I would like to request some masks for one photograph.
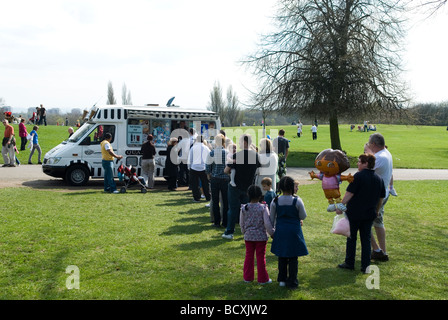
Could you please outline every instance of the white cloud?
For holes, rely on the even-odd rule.
[[[164,103],[172,96],[176,96],[176,103],[206,107],[209,93],[215,81],[221,81],[224,86],[232,85],[237,88],[243,81],[237,62],[252,49],[260,31],[268,24],[267,16],[272,15],[271,6],[274,0],[256,1],[175,0],[161,1],[131,0],[132,1],[88,0],[43,1],[17,1],[0,4],[0,48],[2,52],[0,59],[0,94],[11,105],[24,108],[44,103],[49,107],[73,108],[88,105],[106,93],[108,80],[113,82],[116,95],[121,93],[121,86],[124,82],[131,92],[134,103]]]

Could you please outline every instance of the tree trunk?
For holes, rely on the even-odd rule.
[[[329,121],[330,125],[330,130],[331,148],[335,150],[340,150],[342,151],[339,133],[338,120],[337,113],[336,111],[332,111],[330,115]]]

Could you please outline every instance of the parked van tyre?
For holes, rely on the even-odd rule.
[[[66,176],[66,180],[70,185],[77,186],[82,186],[86,185],[89,180],[89,172],[87,168],[85,166],[81,165],[73,165],[75,166],[71,166],[67,169]]]

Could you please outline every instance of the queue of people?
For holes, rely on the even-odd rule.
[[[288,176],[284,176],[276,184],[278,177],[277,173],[278,155],[274,152],[273,143],[268,139],[261,139],[259,147],[253,144],[250,135],[244,134],[239,139],[240,151],[235,152],[234,143],[225,137],[224,132],[216,137],[214,147],[208,146],[198,139],[196,149],[190,152],[190,156],[195,153],[201,165],[205,165],[208,180],[201,180],[196,172],[192,175],[194,180],[201,181],[202,188],[210,183],[211,196],[205,198],[211,201],[213,227],[225,228],[222,238],[230,240],[234,238],[236,224],[239,223],[246,247],[243,271],[243,277],[246,282],[254,281],[255,255],[257,263],[257,279],[260,284],[272,283],[266,269],[266,248],[269,234],[272,238],[271,252],[278,257],[278,273],[277,280],[280,286],[285,286],[297,289],[298,257],[307,255],[308,251],[302,229],[303,221],[307,217],[304,201],[297,195],[298,183]],[[354,180],[347,188],[343,203],[347,208],[346,215],[350,224],[350,235],[347,239],[345,261],[336,267],[354,270],[357,238],[358,232],[361,240],[361,272],[366,273],[371,260],[388,261],[389,257],[386,251],[386,235],[383,218],[385,205],[390,194],[389,187],[392,177],[392,156],[385,146],[384,137],[378,133],[370,135],[367,149],[359,156],[358,171],[354,176]],[[193,193],[193,201],[197,201],[198,190],[195,182]],[[336,214],[343,214],[338,208]],[[207,195],[207,186],[203,192]]]
[[[278,155],[280,135],[275,144],[269,139],[261,139],[257,147],[249,134],[242,134],[239,140],[239,148],[222,132],[215,137],[214,145],[209,145],[199,136],[195,136],[187,158],[191,190],[194,202],[199,202],[201,192],[210,203],[212,226],[218,228],[225,228],[222,239],[233,240],[237,223],[240,225],[246,248],[243,270],[244,281],[251,282],[255,280],[254,269],[255,255],[258,275],[256,280],[261,284],[271,283],[266,267],[266,251],[268,236],[272,237],[271,252],[278,257],[278,271],[277,280],[279,285],[297,289],[298,257],[308,254],[302,226],[307,215],[304,202],[298,195],[298,182],[286,175],[278,178]],[[343,202],[347,209],[345,213],[350,223],[350,235],[347,239],[345,261],[336,267],[354,270],[357,236],[359,231],[361,242],[361,271],[366,274],[371,260],[388,261],[383,216],[388,197],[393,165],[390,153],[385,146],[384,137],[378,132],[369,137],[368,148],[359,156],[358,171],[354,176],[354,182],[348,185]],[[289,148],[289,144],[280,142],[280,147]],[[282,155],[288,155],[287,150],[283,149]],[[337,209],[337,214],[344,213]],[[170,154],[177,156],[176,152]]]

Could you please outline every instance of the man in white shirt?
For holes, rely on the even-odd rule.
[[[391,153],[386,149],[384,137],[379,133],[375,133],[370,136],[368,144],[369,149],[374,153],[376,160],[374,170],[383,180],[386,191],[386,195],[382,205],[378,213],[378,216],[373,223],[378,241],[378,244],[376,241],[373,232],[371,237],[372,253],[372,259],[383,261],[388,261],[388,256],[386,250],[386,232],[383,221],[384,207],[388,200],[389,196],[389,185],[392,177],[393,165],[393,161]]]
[[[188,167],[190,174],[190,185],[192,190],[194,202],[199,202],[201,197],[199,186],[199,180],[201,181],[202,187],[206,200],[210,201],[211,198],[209,188],[209,181],[206,172],[206,161],[209,154],[210,150],[203,142],[203,135],[198,135],[195,142],[191,148],[189,152],[188,161]]]
[[[303,126],[300,120],[299,121],[299,122],[297,126],[297,135],[299,139],[301,136],[302,130],[302,126]]]
[[[316,125],[313,125],[311,128],[312,134],[312,138],[313,140],[317,140],[317,129]]]
[[[187,163],[188,163],[188,157],[190,149],[194,142],[195,141],[191,141],[191,133],[183,128],[179,128],[174,131],[174,137],[178,136],[179,162],[178,185],[181,186],[189,186],[189,175]],[[173,132],[172,135],[173,137]]]

